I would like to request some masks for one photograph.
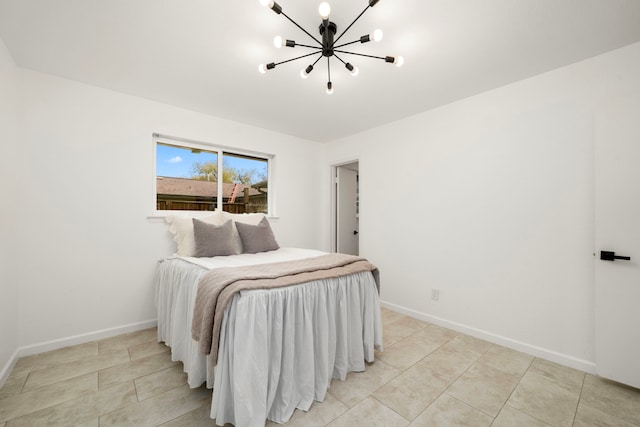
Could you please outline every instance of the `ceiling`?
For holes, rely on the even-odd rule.
[[[584,59],[640,41],[640,0],[383,0],[368,10],[340,41],[353,41],[377,28],[384,29],[384,40],[343,48],[377,56],[404,55],[406,63],[401,69],[378,59],[344,56],[361,70],[359,76],[353,78],[341,63],[332,58],[331,77],[336,92],[326,95],[326,61],[319,62],[307,80],[300,79],[299,72],[311,62],[306,59],[283,64],[263,75],[256,70],[259,63],[278,62],[312,51],[303,47],[276,49],[271,42],[276,34],[307,45],[315,43],[285,18],[260,5],[256,0],[0,0],[0,35],[19,67],[35,70],[319,142],[331,141]],[[317,0],[277,0],[284,12],[315,36],[320,22]],[[331,18],[340,32],[368,5],[367,0],[331,0]]]

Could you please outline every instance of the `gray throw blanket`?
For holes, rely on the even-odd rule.
[[[379,292],[379,275],[376,267],[363,258],[344,254],[334,253],[306,259],[241,267],[233,267],[213,269],[204,275],[199,281],[191,329],[193,339],[198,341],[200,354],[211,355],[210,362],[212,367],[217,363],[218,344],[223,315],[226,307],[231,301],[234,295],[242,290],[278,288],[319,280],[343,276],[366,271],[372,271]]]

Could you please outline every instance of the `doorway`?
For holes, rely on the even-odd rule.
[[[333,182],[332,189],[333,220],[332,247],[333,251],[343,253],[359,256],[359,163],[357,160],[332,166],[332,178]]]

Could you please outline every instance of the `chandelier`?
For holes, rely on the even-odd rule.
[[[345,62],[338,54],[352,55],[383,60],[387,63],[394,64],[399,67],[403,65],[405,59],[401,56],[387,56],[383,57],[342,50],[343,47],[357,43],[377,42],[381,40],[383,36],[382,30],[378,29],[353,41],[341,44],[336,44],[359,18],[370,8],[376,5],[380,0],[369,0],[366,8],[336,37],[337,25],[329,20],[330,6],[326,1],[320,4],[319,11],[322,21],[319,27],[320,41],[283,12],[282,7],[273,0],[259,0],[260,4],[271,9],[277,14],[282,15],[317,43],[317,45],[300,44],[294,41],[277,36],[273,39],[276,48],[287,47],[293,48],[297,46],[313,49],[313,52],[290,59],[276,63],[260,64],[258,68],[259,72],[263,74],[279,65],[300,59],[318,55],[317,59],[301,71],[300,75],[305,80],[323,56],[327,58],[327,83],[326,90],[327,94],[333,94],[333,85],[331,79],[331,68],[330,59],[333,57],[340,61],[355,78],[360,70],[349,62]]]

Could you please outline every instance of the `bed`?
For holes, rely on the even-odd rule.
[[[220,256],[191,256],[189,236],[195,232],[189,229],[189,220],[171,218],[170,228],[178,245],[178,254],[161,260],[156,273],[156,303],[158,314],[158,339],[171,348],[172,359],[183,363],[189,385],[194,388],[205,384],[213,390],[210,416],[220,425],[230,423],[240,427],[264,426],[266,420],[284,424],[296,409],[308,411],[313,401],[323,401],[333,378],[345,380],[348,372],[365,370],[365,362],[374,362],[374,349],[382,350],[382,329],[376,275],[370,270],[271,289],[244,289],[234,294],[223,312],[216,354],[204,355],[200,344],[192,338],[198,285],[210,272],[254,266],[271,266],[286,262],[303,263],[324,256],[324,252],[309,249],[279,248],[253,253],[243,253],[251,244],[240,238],[246,244],[238,253],[237,236],[231,235],[236,254]],[[219,214],[219,218],[205,218],[213,224],[231,220],[235,230],[238,223],[265,224],[261,216]]]

